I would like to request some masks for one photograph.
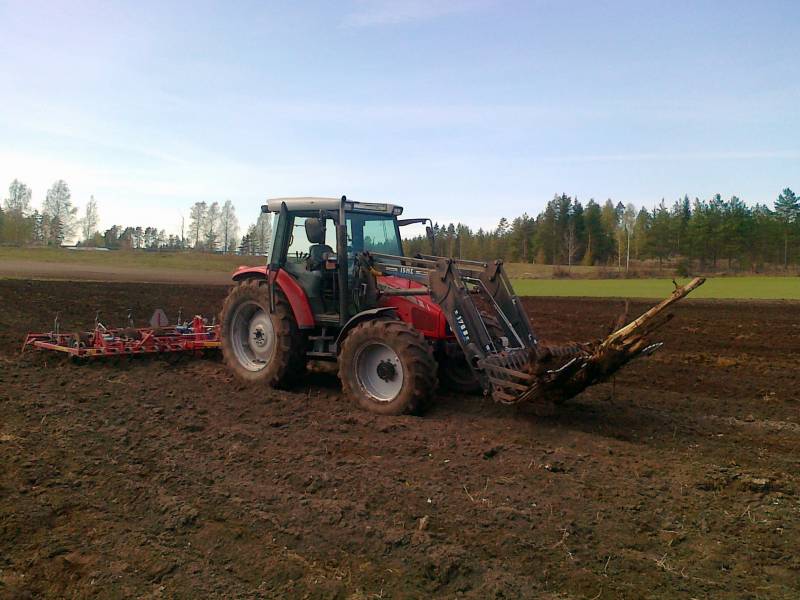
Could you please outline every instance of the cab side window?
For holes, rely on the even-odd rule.
[[[290,230],[289,244],[287,254],[287,262],[297,264],[304,261],[311,245],[307,238],[305,231],[305,223],[306,217],[294,217],[292,226]]]
[[[297,216],[293,218],[286,260],[287,263],[297,264],[301,264],[305,265],[306,259],[308,258],[311,247],[315,245],[308,238],[306,234],[305,223],[308,217]],[[325,224],[326,227],[325,244],[331,247],[335,253],[336,245],[335,225],[331,219],[326,219]]]

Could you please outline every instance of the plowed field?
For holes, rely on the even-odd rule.
[[[256,390],[236,382],[215,356],[173,363],[153,358],[78,366],[59,356],[18,351],[26,330],[48,330],[58,310],[63,330],[89,327],[98,308],[104,323],[122,325],[128,308],[144,323],[154,308],[211,314],[220,306],[225,287],[0,280],[0,597],[215,598],[798,598],[800,578],[800,304],[688,301],[677,305],[660,353],[629,365],[613,382],[596,386],[551,414],[444,393],[425,417],[382,417],[357,410],[341,393],[336,377],[324,368],[314,369],[303,386],[289,391]],[[620,301],[540,298],[525,300],[540,337],[555,341],[603,336],[621,309]]]

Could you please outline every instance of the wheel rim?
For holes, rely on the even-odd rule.
[[[238,362],[247,370],[256,372],[265,368],[271,362],[275,349],[275,331],[270,316],[260,305],[252,300],[241,304],[236,308],[232,316],[230,333],[233,351]]]
[[[355,357],[355,368],[357,380],[361,388],[372,398],[380,402],[389,402],[395,399],[402,389],[404,378],[404,374],[400,358],[394,350],[385,344],[376,342],[366,344],[359,349]]]

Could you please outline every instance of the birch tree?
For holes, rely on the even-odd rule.
[[[2,231],[4,242],[21,245],[27,242],[31,234],[32,224],[29,218],[32,192],[27,185],[14,179],[9,188],[8,196],[4,201],[4,215]]]
[[[92,239],[97,231],[99,219],[97,204],[92,194],[85,208],[84,216],[81,220],[81,229],[83,241],[88,241]]]
[[[221,214],[221,210],[218,202],[213,202],[208,208],[206,216],[206,228],[205,237],[206,249],[210,251],[215,251],[217,248],[219,243]]]
[[[238,221],[235,212],[235,208],[233,204],[230,200],[226,200],[221,210],[220,221],[220,230],[222,237],[224,252],[234,252],[236,249],[238,230]]]
[[[47,216],[52,224],[48,242],[55,245],[60,245],[74,236],[77,208],[72,205],[71,193],[67,184],[64,180],[57,180],[47,192],[43,207],[43,214]]]
[[[252,243],[255,254],[264,255],[268,255],[270,248],[272,229],[270,214],[260,213],[252,233]]]
[[[626,272],[629,272],[631,247],[631,238],[635,230],[637,214],[636,212],[636,208],[633,204],[629,203],[624,210],[621,221],[625,232],[626,244]]]
[[[201,238],[204,234],[206,229],[206,220],[208,208],[206,202],[197,202],[191,207],[189,217],[190,221],[189,230],[189,234],[192,246],[197,249],[201,249]]]

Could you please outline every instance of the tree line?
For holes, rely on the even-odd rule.
[[[663,200],[651,209],[607,200],[601,204],[592,199],[585,204],[566,194],[555,195],[535,218],[525,213],[509,221],[503,217],[494,229],[473,229],[463,224],[433,225],[437,253],[469,259],[501,258],[510,262],[562,265],[590,265],[611,266],[628,270],[632,261],[653,260],[662,265],[666,260],[697,264],[700,269],[726,268],[755,271],[766,265],[800,265],[800,200],[789,187],[779,194],[771,207],[759,203],[751,207],[736,196],[724,199],[718,194],[706,199],[683,197],[669,205]],[[112,226],[101,233],[97,203],[92,195],[80,217],[67,182],[58,179],[47,191],[40,210],[31,207],[32,191],[26,184],[14,179],[0,208],[0,244],[58,246],[77,237],[78,244],[113,249],[192,250],[261,255],[268,254],[271,235],[271,219],[264,213],[239,236],[238,220],[233,202],[196,202],[190,207],[188,231],[181,222],[180,236],[152,226]],[[403,240],[406,254],[430,251],[425,235]]]
[[[41,210],[33,210],[31,205],[32,191],[27,185],[15,179],[9,186],[8,195],[4,200],[0,213],[0,241],[8,244],[17,245],[35,244],[42,245],[60,245],[67,239],[72,237],[78,224],[77,209],[71,204],[71,195],[68,185],[62,180],[56,181],[47,191]]]
[[[249,254],[264,254],[268,252],[271,235],[271,223],[268,216],[260,213],[256,222],[248,227],[243,237],[238,238],[239,228],[235,207],[230,200],[220,203],[195,202],[190,208],[188,236],[182,221],[180,235],[170,234],[155,226],[129,226],[113,225],[104,231],[99,230],[99,213],[96,200],[91,196],[81,217],[72,202],[72,195],[68,184],[62,180],[57,181],[48,189],[40,211],[32,207],[32,189],[15,178],[9,186],[7,196],[0,207],[0,244],[23,246],[60,246],[77,238],[77,246],[116,249],[169,250],[189,250]]]
[[[217,201],[210,204],[203,201],[194,203],[190,209],[189,216],[189,237],[185,240],[186,246],[196,250],[215,251],[254,255],[268,253],[271,236],[271,222],[268,215],[260,213],[256,222],[248,227],[244,235],[238,238],[239,226],[234,205],[230,200],[226,200],[221,206]]]
[[[652,209],[607,200],[601,204],[592,199],[584,206],[578,199],[564,194],[556,195],[535,218],[525,214],[510,220],[502,218],[494,229],[473,229],[463,224],[433,225],[437,253],[468,259],[500,258],[512,262],[564,265],[597,265],[629,270],[631,261],[654,260],[661,266],[666,261],[680,261],[683,265],[695,264],[701,269],[757,270],[766,265],[800,265],[800,200],[789,187],[778,195],[771,208],[761,203],[751,207],[735,196],[724,200],[719,193],[706,200],[684,196],[670,205],[663,200]],[[429,252],[429,244],[425,235],[404,240],[405,253]]]

